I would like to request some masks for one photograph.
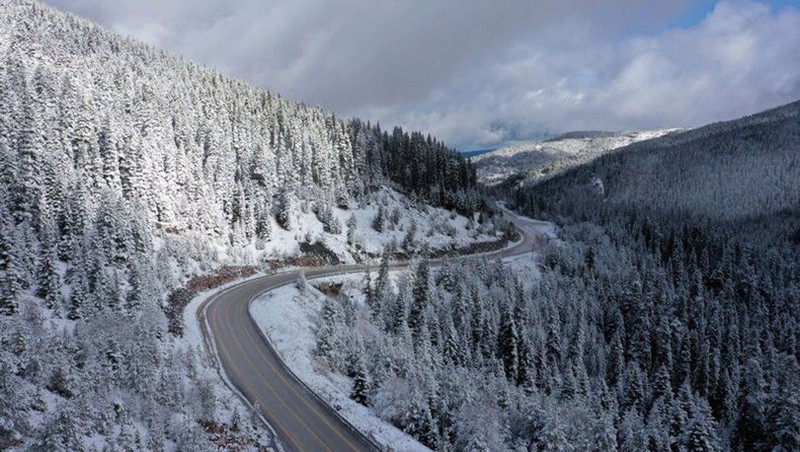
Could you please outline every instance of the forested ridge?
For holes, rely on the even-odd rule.
[[[353,378],[352,397],[431,447],[443,450],[800,450],[800,369],[797,350],[800,337],[800,104],[792,104],[765,113],[632,145],[534,186],[503,187],[510,203],[532,216],[557,222],[563,244],[544,251],[541,274],[482,260],[431,268],[424,259],[416,263],[412,275],[392,279],[387,260],[364,284],[365,305],[333,298],[323,306],[317,332],[317,360]],[[470,214],[481,208],[473,167],[453,150],[424,135],[336,117],[318,108],[293,102],[112,33],[72,15],[60,13],[33,0],[0,0],[0,448],[201,450],[213,448],[210,432],[240,448],[269,444],[246,411],[219,412],[227,404],[217,398],[218,375],[203,374],[200,353],[179,343],[164,313],[166,294],[186,282],[187,275],[214,268],[220,245],[234,248],[272,239],[276,228],[292,229],[292,204],[311,199],[320,222],[328,221],[332,205],[345,205],[386,185],[419,200]],[[380,209],[373,228],[397,224]],[[344,232],[334,221],[325,230]],[[403,248],[413,248],[413,230]]]
[[[601,226],[590,223],[565,224],[561,234],[566,243],[545,253],[543,275],[530,285],[521,282],[531,271],[505,268],[501,263],[480,262],[446,265],[435,273],[422,261],[410,276],[392,284],[385,265],[365,283],[366,304],[355,304],[349,299],[329,299],[320,312],[316,354],[333,369],[353,378],[352,398],[373,408],[376,413],[435,449],[634,450],[795,450],[798,445],[798,305],[800,273],[796,249],[773,250],[762,256],[752,247],[694,228],[665,229],[646,222],[637,223],[635,216]]]
[[[163,312],[166,293],[184,283],[188,273],[214,269],[217,246],[245,247],[257,240],[270,241],[276,227],[293,229],[288,219],[293,203],[313,199],[322,222],[333,205],[345,205],[385,185],[426,203],[472,214],[478,207],[474,168],[454,151],[432,138],[395,128],[392,132],[359,120],[343,120],[315,107],[296,103],[113,33],[75,16],[65,14],[31,0],[0,0],[0,315],[0,448],[15,446],[79,450],[93,444],[99,447],[197,450],[209,447],[200,426],[218,421],[213,381],[195,371],[198,353],[175,347]],[[229,422],[246,441],[255,441],[248,415]],[[342,232],[339,224],[326,225],[327,230]]]
[[[682,444],[680,432],[691,427],[668,402],[681,399],[686,413],[702,413],[705,433],[684,447],[702,450],[797,450],[800,446],[800,406],[797,395],[800,388],[797,344],[800,337],[800,183],[800,104],[794,103],[768,112],[630,146],[539,185],[513,190],[510,197],[525,213],[553,219],[563,225],[564,240],[575,244],[547,257],[546,264],[556,279],[579,281],[593,308],[597,345],[605,370],[599,373],[617,394],[619,427],[634,425],[639,432],[636,445],[660,450],[670,444],[673,449]]]
[[[797,143],[800,138],[800,101],[735,121],[714,124],[696,129],[634,144],[601,157],[590,164],[573,169],[563,176],[537,186],[536,190],[523,190],[513,195],[514,188],[507,189],[526,210],[533,213],[540,211],[574,217],[582,215],[589,210],[584,204],[595,205],[598,198],[613,206],[644,210],[650,209],[676,216],[691,216],[716,221],[721,220],[732,223],[788,215],[789,222],[775,218],[772,226],[779,227],[795,224],[800,206],[800,154]],[[765,233],[772,238],[779,231],[774,229]],[[609,209],[598,209],[596,215],[601,215]]]
[[[387,261],[364,281],[364,304],[346,297],[325,300],[317,327],[317,360],[353,380],[351,397],[436,450],[656,450],[800,450],[800,367],[797,360],[800,335],[800,140],[800,104],[791,104],[765,113],[632,145],[536,185],[501,187],[510,204],[534,217],[557,222],[561,243],[543,250],[539,277],[523,265],[481,261],[445,265],[435,271],[423,260],[408,274],[391,279]]]

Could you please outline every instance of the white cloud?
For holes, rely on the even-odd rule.
[[[455,145],[495,142],[545,131],[576,129],[622,129],[669,126],[692,126],[719,119],[731,118],[800,98],[800,13],[789,7],[777,12],[753,2],[720,2],[703,22],[690,29],[661,32],[668,19],[685,8],[688,0],[673,1],[513,0],[386,0],[350,0],[330,1],[308,0],[45,0],[126,33],[293,98],[326,107],[342,115],[357,115],[389,126],[395,124],[432,133]]]
[[[766,5],[747,2],[720,2],[702,23],[693,28],[668,31],[657,36],[635,37],[615,42],[585,35],[566,46],[554,48],[532,44],[505,57],[488,69],[471,75],[470,88],[466,90],[457,82],[445,89],[446,94],[425,103],[425,108],[436,112],[418,113],[419,109],[399,112],[396,121],[431,130],[447,139],[460,143],[490,143],[496,140],[496,124],[504,124],[508,139],[548,130],[602,129],[617,130],[671,126],[691,127],[719,120],[734,118],[800,99],[800,14],[795,8],[774,12]]]

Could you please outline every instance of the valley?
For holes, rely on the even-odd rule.
[[[670,8],[642,11],[630,5],[559,4],[500,8],[479,2],[362,5],[253,2],[170,3],[39,0],[0,0],[0,450],[136,451],[429,450],[454,451],[800,451],[800,96],[797,70],[783,66],[800,47],[800,14],[792,6],[720,1],[697,22],[676,24]],[[537,130],[573,130],[542,141],[508,142]],[[488,143],[494,150],[466,156],[447,143]],[[477,26],[484,17],[505,24],[502,28]]]

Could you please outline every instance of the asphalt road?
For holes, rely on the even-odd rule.
[[[378,450],[377,446],[336,414],[333,409],[319,399],[291,373],[262,334],[249,313],[250,302],[260,294],[295,282],[302,270],[308,279],[339,274],[364,272],[362,264],[332,267],[309,268],[255,278],[226,289],[207,300],[200,311],[203,333],[216,350],[216,355],[229,380],[251,404],[256,407],[272,427],[284,449],[294,451],[359,451]],[[543,223],[515,216],[507,210],[506,215],[521,231],[521,241],[507,248],[487,255],[507,257],[530,252],[534,245],[534,228]],[[393,269],[405,267],[407,263],[399,262],[392,265]]]

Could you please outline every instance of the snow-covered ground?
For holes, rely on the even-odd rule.
[[[195,296],[183,312],[184,323],[185,327],[184,335],[176,340],[175,347],[184,351],[195,359],[195,370],[200,378],[211,383],[211,387],[214,392],[216,402],[215,417],[217,421],[232,424],[235,416],[245,417],[252,416],[253,410],[239,395],[233,387],[227,383],[227,376],[216,366],[212,356],[204,351],[204,341],[198,311],[203,303],[218,293],[247,280],[263,276],[262,274],[256,274],[249,278],[237,280],[214,289],[202,292]],[[273,440],[274,434],[267,435],[258,429],[244,434],[250,434],[250,440],[263,447],[274,448]]]
[[[176,235],[158,239],[160,246],[165,241],[173,241],[175,247],[199,249],[203,252],[193,251],[195,261],[180,262],[180,267],[185,277],[210,271],[205,262],[214,262],[218,265],[260,265],[269,260],[279,260],[300,255],[300,243],[321,243],[338,257],[342,263],[352,263],[380,255],[387,244],[394,243],[401,251],[403,242],[412,224],[416,227],[414,245],[419,249],[424,242],[431,250],[466,246],[473,243],[494,241],[498,238],[491,224],[482,225],[454,212],[414,202],[406,196],[388,188],[382,188],[374,193],[364,196],[361,202],[350,200],[348,209],[333,206],[332,210],[341,225],[341,234],[328,233],[313,211],[314,200],[295,200],[290,215],[291,230],[282,229],[272,220],[272,233],[269,240],[255,240],[243,245],[232,245],[226,241],[202,236]],[[381,207],[384,214],[384,230],[379,232],[372,228],[373,221]],[[352,215],[356,221],[356,228],[352,245],[348,243],[348,222]],[[164,253],[164,260],[173,260],[174,252]]]
[[[380,255],[386,244],[395,243],[399,250],[412,223],[416,226],[415,242],[419,247],[423,242],[433,249],[465,246],[475,242],[498,240],[491,224],[482,225],[449,211],[413,202],[407,197],[391,189],[384,188],[365,196],[359,204],[351,199],[349,209],[333,207],[333,213],[342,225],[340,235],[324,232],[322,224],[312,210],[314,201],[296,199],[289,217],[293,228],[288,231],[281,228],[273,221],[271,240],[239,246],[204,236],[200,237],[166,234],[156,237],[155,245],[159,252],[159,272],[171,275],[164,280],[172,279],[178,287],[191,276],[207,274],[220,265],[259,265],[268,260],[280,260],[301,254],[299,244],[303,242],[321,242],[345,264]],[[198,378],[210,384],[216,398],[215,420],[230,424],[236,412],[240,417],[249,416],[252,411],[226,382],[224,373],[219,372],[210,356],[204,352],[204,341],[197,313],[202,303],[217,293],[243,281],[238,280],[229,284],[197,294],[183,312],[185,329],[184,336],[167,345],[186,354],[194,363]],[[367,422],[365,431],[375,432],[376,437],[387,443],[400,444],[399,450],[412,450],[422,447],[411,438],[389,425],[380,421],[373,425]],[[384,211],[384,232],[376,232],[371,225],[380,207]],[[356,220],[354,241],[358,246],[348,244],[348,221],[352,215]],[[369,421],[368,410],[362,406],[352,403],[351,416],[360,415]],[[258,438],[254,438],[258,444],[268,445],[270,437],[263,431]],[[350,401],[345,395],[341,402],[335,400],[334,405],[346,406]],[[280,320],[285,316],[280,312],[270,316]],[[313,346],[313,331],[308,327],[311,342]],[[298,323],[287,321],[287,326]]]
[[[341,415],[362,432],[372,437],[379,443],[398,451],[428,450],[424,445],[377,416],[369,409],[349,398],[353,383],[351,379],[319,365],[314,356],[316,342],[315,329],[326,296],[313,287],[321,281],[343,284],[342,292],[357,303],[364,303],[363,286],[364,274],[333,276],[311,281],[308,289],[303,294],[292,284],[266,293],[254,300],[250,307],[250,313],[288,367],[308,386],[338,411]],[[538,255],[533,252],[504,259],[506,263],[524,274],[532,275],[525,280],[531,284],[539,274]],[[547,237],[550,243],[556,243],[556,230],[551,223],[522,219],[522,225],[528,234],[536,234]],[[394,280],[406,270],[390,272]]]
[[[475,229],[467,229],[469,219],[447,210],[413,202],[405,196],[393,190],[382,188],[377,192],[366,196],[364,201],[358,203],[351,201],[351,208],[347,210],[334,206],[333,213],[342,226],[342,232],[338,235],[324,232],[322,223],[317,219],[310,206],[313,201],[300,201],[292,214],[292,224],[296,226],[297,230],[287,231],[276,226],[273,229],[273,239],[264,244],[264,250],[271,255],[292,255],[298,252],[297,244],[308,238],[313,242],[320,240],[344,262],[352,264],[354,249],[347,242],[347,224],[352,214],[356,218],[357,230],[354,240],[366,254],[379,255],[387,243],[395,242],[399,247],[412,223],[416,223],[417,231],[415,235],[417,243],[425,242],[430,248],[435,249],[450,246],[463,246],[475,242],[497,240],[494,235]],[[384,232],[378,232],[371,227],[380,207],[383,208],[385,220]],[[395,225],[392,217],[399,221]],[[304,203],[308,204],[307,208],[302,207]]]
[[[342,375],[325,372],[316,365],[313,354],[316,345],[315,330],[318,319],[325,297],[315,289],[309,288],[305,294],[301,294],[293,284],[266,293],[253,302],[250,309],[253,316],[285,363],[301,380],[359,430],[382,444],[399,451],[424,451],[429,450],[413,438],[376,416],[366,407],[357,403],[348,397],[352,386],[352,380]],[[363,275],[351,275],[326,278],[325,281],[341,282],[351,287],[360,286]]]
[[[509,177],[518,174],[524,174],[528,180],[534,181],[550,176],[570,167],[587,162],[605,153],[637,142],[660,137],[680,129],[658,129],[654,130],[623,132],[608,135],[592,136],[579,138],[575,137],[559,138],[542,142],[518,143],[472,158],[476,165],[478,178],[482,183],[490,185],[502,182]]]

